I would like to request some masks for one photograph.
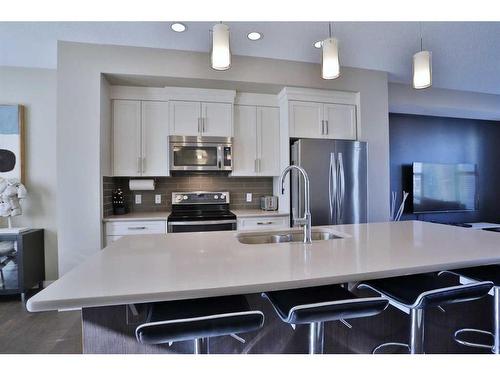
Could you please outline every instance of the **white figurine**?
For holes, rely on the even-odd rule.
[[[21,215],[22,213],[22,209],[20,205],[20,199],[26,198],[27,194],[27,191],[24,185],[20,183],[17,179],[5,179],[0,176],[0,216],[8,218],[9,228],[11,228],[11,217]]]

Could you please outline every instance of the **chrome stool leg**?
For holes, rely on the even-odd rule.
[[[500,286],[495,286],[493,289],[494,294],[494,298],[493,302],[494,306],[493,311],[493,330],[494,344],[491,351],[495,354],[500,354]]]
[[[424,309],[411,309],[411,325],[410,342],[410,346],[409,344],[411,354],[424,354]]]
[[[199,338],[194,340],[194,354],[209,354],[209,339],[207,338]]]
[[[309,354],[323,354],[324,350],[324,322],[314,322],[309,324]]]

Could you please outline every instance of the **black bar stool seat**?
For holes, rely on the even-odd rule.
[[[312,354],[323,352],[324,335],[324,322],[372,316],[382,312],[388,305],[388,299],[378,297],[372,298],[359,298],[349,291],[338,285],[323,286],[277,291],[263,293],[263,296],[269,299],[278,315],[285,323],[294,324],[310,324],[309,351]]]
[[[245,297],[239,295],[230,296],[151,303],[148,320],[136,328],[136,337],[139,342],[145,344],[162,344],[188,340],[194,340],[195,348],[195,353],[199,354],[208,352],[208,338],[226,335],[234,335],[255,330],[261,328],[264,322],[264,314],[260,311],[251,309]]]
[[[433,274],[419,274],[366,281],[360,284],[359,287],[367,287],[408,308],[424,308],[430,306],[435,306],[467,301],[477,299],[485,296],[492,287],[492,283],[477,283],[473,285],[451,285]]]
[[[434,274],[417,274],[411,275],[366,281],[359,284],[358,288],[368,288],[389,299],[393,305],[400,306],[410,311],[411,319],[410,344],[398,343],[385,343],[378,346],[373,350],[374,354],[379,349],[386,346],[395,345],[407,347],[412,354],[424,353],[424,312],[426,308],[430,307],[475,300],[486,296],[494,284],[488,281],[464,285],[459,285],[451,284]]]
[[[449,273],[460,276],[475,282],[486,281],[490,281],[494,284],[493,289],[493,307],[492,311],[493,323],[493,330],[492,332],[471,328],[464,328],[457,330],[454,334],[454,340],[459,344],[472,347],[489,349],[495,354],[500,354],[500,265],[497,264],[491,265],[468,268],[459,269],[447,271],[443,271],[442,273]],[[463,333],[477,333],[486,335],[492,338],[493,344],[489,345],[472,342],[461,338]]]

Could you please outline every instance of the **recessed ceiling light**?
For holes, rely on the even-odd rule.
[[[171,29],[176,32],[180,33],[185,31],[188,28],[182,23],[178,23],[172,23],[171,25]]]
[[[247,37],[249,40],[256,41],[262,38],[262,34],[258,32],[251,32],[247,34]]]
[[[317,41],[313,43],[313,46],[318,49],[322,48],[322,41]]]

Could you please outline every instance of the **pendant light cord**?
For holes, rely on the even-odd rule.
[[[331,22],[329,22],[329,38],[332,38],[332,31]]]
[[[423,51],[423,39],[422,26],[422,22],[419,22],[420,34],[420,51]]]

